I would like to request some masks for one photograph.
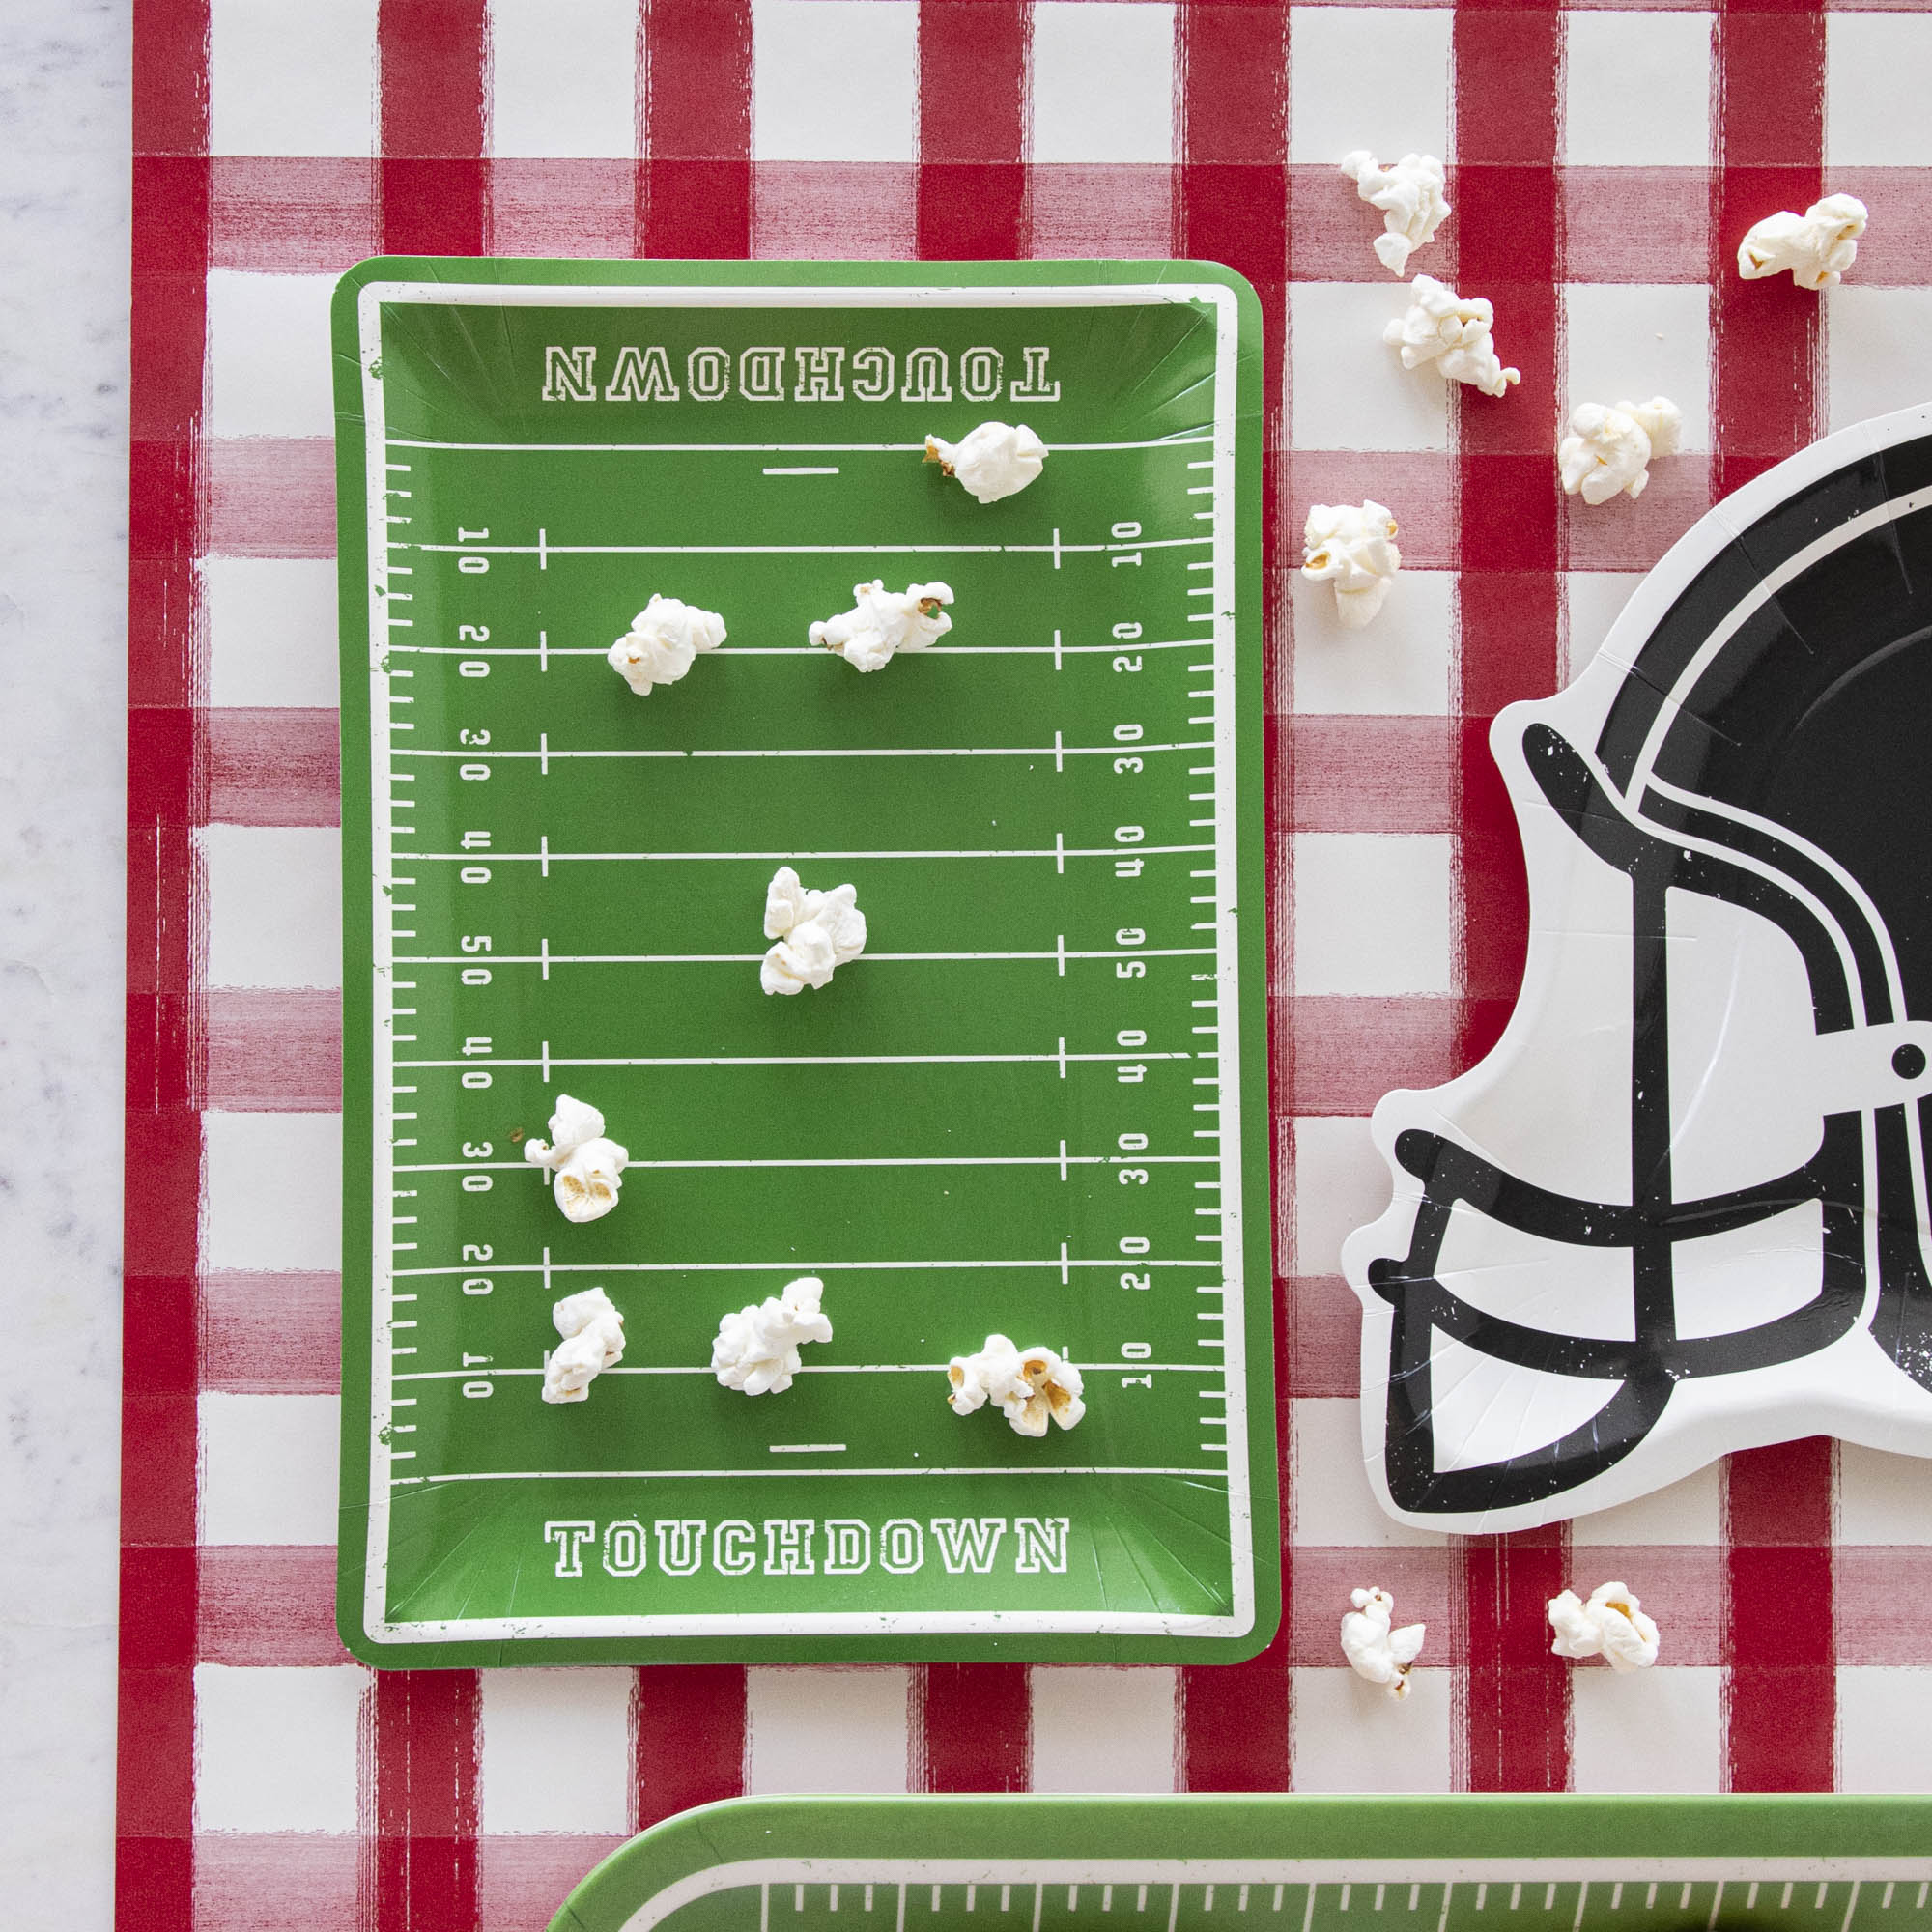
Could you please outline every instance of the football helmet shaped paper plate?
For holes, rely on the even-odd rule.
[[[1406,1523],[1462,1533],[1521,1528],[1617,1504],[1674,1481],[1726,1451],[1822,1433],[1887,1450],[1932,1456],[1932,1240],[1926,1164],[1932,1141],[1932,405],[1833,435],[1719,503],[1648,575],[1582,676],[1556,696],[1505,709],[1490,734],[1520,822],[1530,885],[1531,927],[1524,985],[1505,1035],[1484,1062],[1438,1090],[1388,1094],[1374,1114],[1374,1139],[1396,1179],[1393,1205],[1345,1244],[1344,1268],[1363,1306],[1364,1460],[1380,1501]]]

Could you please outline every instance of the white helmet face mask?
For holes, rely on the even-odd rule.
[[[1487,1060],[1441,1089],[1387,1094],[1373,1128],[1396,1184],[1392,1207],[1345,1244],[1344,1268],[1363,1306],[1362,1417],[1366,1469],[1385,1509],[1416,1526],[1477,1533],[1537,1525],[1624,1501],[1679,1479],[1723,1452],[1824,1432],[1884,1449],[1932,1456],[1932,1234],[1925,1163],[1932,1141],[1932,408],[1842,432],[1768,473],[1704,518],[1645,581],[1585,674],[1555,698],[1505,709],[1491,735],[1520,822],[1532,896],[1525,983],[1508,1029]]]

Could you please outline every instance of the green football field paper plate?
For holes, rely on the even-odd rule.
[[[1932,1920],[1932,1801],[1922,1798],[1249,1797],[1069,1798],[782,1798],[736,1800],[683,1814],[637,1837],[605,1860],[566,1900],[550,1932],[1063,1932],[1076,1926],[1102,1932],[1672,1932],[1752,1925],[1787,1932],[1921,1932]]]
[[[1279,1619],[1266,1105],[1260,580],[1260,314],[1247,285],[1211,264],[604,264],[407,259],[363,263],[334,303],[341,578],[345,977],[344,1416],[339,1625],[371,1664],[907,1658],[1232,1661],[1262,1649]],[[1087,1419],[1037,1440],[948,1407],[944,1364],[996,1331],[1061,1350],[1086,1378]],[[814,888],[854,883],[870,942],[825,989],[774,999],[758,986],[765,885],[781,863]],[[788,1392],[753,1399],[719,1387],[707,1365],[721,1315],[817,1274],[834,1329]],[[935,648],[865,675],[806,639],[872,578],[951,584],[952,630]],[[521,1152],[564,1091],[599,1108],[632,1158],[614,1213],[574,1226]],[[655,591],[724,612],[730,637],[679,682],[635,697],[604,658]],[[1029,424],[1053,452],[1032,488],[986,507],[923,459],[923,442],[995,417]],[[626,1317],[626,1355],[577,1406],[539,1399],[555,1298],[602,1286]]]

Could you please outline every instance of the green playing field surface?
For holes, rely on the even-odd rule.
[[[1260,755],[1258,318],[1238,278],[1197,264],[907,268],[380,262],[346,277],[335,309],[342,535],[346,1070],[343,1633],[358,1655],[384,1664],[710,1657],[1240,1657],[1263,1646],[1277,1619]],[[1087,1419],[1038,1441],[948,1408],[943,1365],[996,1331],[1061,1350],[1086,1378]],[[813,888],[852,882],[869,924],[868,951],[824,989],[775,999],[758,986],[765,883],[786,862]],[[834,1331],[788,1392],[753,1399],[718,1387],[707,1363],[721,1314],[817,1273]],[[870,578],[950,584],[953,630],[936,648],[864,675],[805,638]],[[520,1152],[563,1091],[598,1106],[632,1158],[612,1215],[572,1226]],[[655,590],[724,612],[730,638],[677,684],[633,696],[604,655]],[[1030,423],[1053,452],[1037,484],[983,508],[921,459],[921,440],[994,416]],[[553,1300],[596,1285],[624,1312],[627,1352],[580,1406],[539,1400]]]
[[[1932,1921],[1932,1873],[1925,1800],[1782,1797],[1612,1798],[1562,1797],[783,1798],[736,1801],[684,1814],[632,1839],[589,1874],[552,1922],[557,1932],[1710,1932],[1751,1925],[1778,1932],[1922,1932]]]

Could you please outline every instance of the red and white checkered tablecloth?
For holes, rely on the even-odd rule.
[[[127,1278],[119,1900],[128,1932],[528,1932],[624,1833],[705,1799],[775,1790],[1869,1790],[1932,1787],[1932,1676],[1917,1626],[1932,1571],[1932,1487],[1921,1464],[1811,1440],[1738,1457],[1661,1495],[1559,1530],[1463,1542],[1400,1529],[1378,1514],[1358,1469],[1353,1299],[1339,1278],[1338,1244],[1383,1198],[1364,1118],[1385,1088],[1439,1082],[1488,1049],[1511,1009],[1527,925],[1520,850],[1485,731],[1504,702],[1549,692],[1592,651],[1634,580],[1711,501],[1821,433],[1932,391],[1932,14],[1922,0],[1269,6],[1221,0],[136,0]],[[1201,256],[1234,265],[1260,290],[1267,335],[1267,685],[1285,1626],[1265,1656],[1238,1667],[702,1667],[369,1674],[339,1648],[332,1622],[337,1392],[338,826],[328,293],[338,272],[373,252],[739,258]],[[1444,155],[1456,213],[1417,266],[1492,298],[1520,387],[1499,404],[1402,375],[1378,334],[1400,295],[1368,247],[1378,221],[1333,164],[1356,146]],[[1689,452],[1660,465],[1643,501],[1584,511],[1558,495],[1551,450],[1570,403],[1662,392],[1684,407]],[[1371,495],[1396,508],[1408,569],[1378,625],[1349,642],[1293,572],[1305,505]],[[1873,219],[1850,281],[1820,298],[1733,272],[1742,230],[1832,187],[1862,196]],[[1637,1589],[1666,1633],[1662,1667],[1634,1681],[1548,1657],[1544,1599],[1617,1576]],[[1349,1587],[1377,1580],[1431,1629],[1416,1695],[1397,1708],[1343,1669],[1334,1633]]]

